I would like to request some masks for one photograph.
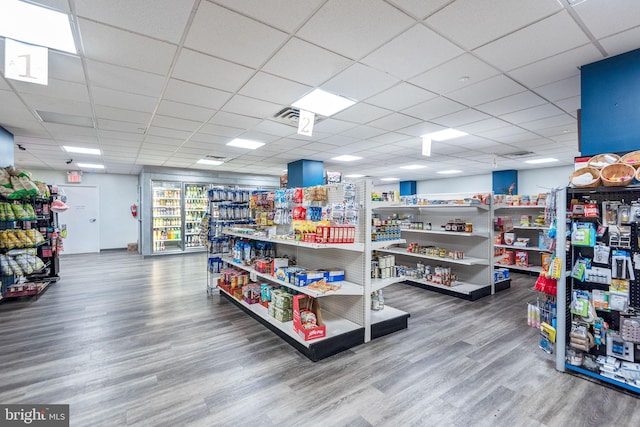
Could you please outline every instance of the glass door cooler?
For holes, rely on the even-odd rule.
[[[184,246],[187,250],[191,248],[203,250],[204,246],[199,237],[201,224],[208,210],[208,194],[209,184],[185,184],[184,189],[184,211],[185,215],[184,222]]]
[[[152,251],[155,253],[183,250],[182,227],[182,183],[178,182],[168,182],[152,181]]]

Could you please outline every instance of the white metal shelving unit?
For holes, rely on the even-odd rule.
[[[543,253],[552,254],[552,251],[546,248],[542,248],[538,246],[538,239],[539,233],[546,233],[549,229],[549,225],[541,226],[520,226],[520,215],[530,215],[534,216],[545,212],[546,205],[529,205],[523,206],[495,205],[493,211],[494,217],[501,216],[510,216],[512,220],[514,231],[516,238],[520,237],[529,238],[535,245],[523,247],[514,245],[498,244],[493,245],[496,248],[504,248],[516,251],[527,251],[529,254],[529,265],[525,266],[516,264],[510,265],[502,264],[497,262],[500,258],[494,258],[494,267],[506,268],[519,272],[540,273],[542,270],[542,263],[541,258]]]
[[[274,243],[278,255],[296,259],[298,265],[311,268],[339,268],[344,270],[348,281],[336,282],[341,288],[333,291],[321,292],[308,287],[299,287],[277,279],[269,274],[257,272],[254,268],[234,261],[228,256],[222,258],[226,263],[247,271],[253,279],[258,279],[284,286],[299,292],[319,299],[323,320],[327,327],[327,333],[324,338],[305,341],[293,329],[292,322],[280,322],[269,316],[266,309],[258,304],[248,304],[243,301],[239,301],[221,289],[221,294],[244,310],[312,360],[319,360],[376,338],[407,327],[408,313],[387,306],[381,311],[371,312],[371,292],[405,279],[397,278],[372,281],[371,276],[371,251],[375,248],[382,246],[382,242],[371,243],[371,181],[357,182],[357,200],[361,206],[354,244],[321,244],[274,238],[263,235],[242,234],[227,230],[223,232],[227,236]],[[329,199],[327,203],[336,203],[344,199],[344,185],[327,185]],[[385,245],[404,242],[404,240],[384,242]]]
[[[460,279],[452,286],[446,286],[414,278],[405,278],[406,283],[430,290],[471,300],[495,293],[496,288],[493,282],[493,221],[490,206],[477,203],[444,203],[435,201],[462,200],[471,198],[473,194],[444,194],[421,195],[420,198],[430,200],[433,204],[409,205],[394,203],[378,202],[373,204],[374,211],[381,213],[412,215],[414,221],[434,224],[432,230],[402,229],[401,234],[404,242],[415,242],[423,246],[442,246],[449,250],[464,251],[464,258],[457,259],[407,252],[406,244],[398,243],[378,249],[379,252],[394,254],[398,263],[403,263],[411,266],[419,261],[432,261],[429,265],[443,265],[450,266]],[[474,232],[453,232],[439,229],[440,225],[457,218],[473,223]]]

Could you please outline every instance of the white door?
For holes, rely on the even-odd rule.
[[[58,222],[61,228],[66,225],[66,232],[67,236],[63,240],[64,249],[63,254],[95,253],[100,252],[100,243],[99,220],[98,216],[99,208],[99,197],[98,188],[94,186],[82,186],[60,185],[58,187],[63,189],[66,196],[66,203],[69,208],[64,212],[58,213]]]

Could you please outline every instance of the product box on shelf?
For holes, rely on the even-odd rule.
[[[324,276],[327,282],[331,282],[344,281],[345,279],[345,274],[344,270],[340,269],[326,269],[328,270],[324,270]]]
[[[293,329],[305,340],[309,340],[321,338],[326,336],[326,326],[322,319],[319,301],[315,298],[304,295],[296,295],[293,300]]]
[[[288,267],[289,263],[289,259],[287,258],[274,258],[271,263],[271,274],[272,276],[276,276],[276,270],[280,268],[284,268]]]
[[[266,307],[271,300],[271,293],[274,287],[267,283],[262,283],[261,285],[260,300],[260,304]]]
[[[270,316],[274,318],[280,322],[287,322],[292,320],[293,316],[293,312],[291,308],[284,308],[276,306],[275,302],[273,301],[268,304],[268,312]]]
[[[509,279],[509,270],[505,268],[498,268],[494,269],[494,282],[498,282],[503,281]]]
[[[277,308],[291,309],[292,305],[293,295],[281,289],[273,289],[271,293],[271,303]]]
[[[261,288],[259,284],[255,283],[250,283],[242,287],[243,300],[249,304],[254,304],[260,302],[261,294]]]
[[[508,265],[514,265],[515,263],[515,255],[514,251],[509,250],[505,250],[500,261],[498,262],[499,264]]]
[[[499,232],[509,232],[513,230],[514,229],[513,224],[512,218],[509,216],[499,216],[494,219],[494,231]]]
[[[524,251],[516,251],[515,254],[515,264],[519,266],[525,267],[529,266],[528,259],[528,252]]]
[[[295,273],[295,280],[294,284],[297,286],[303,287],[315,282],[325,279],[325,274],[321,271],[304,271],[306,272]]]

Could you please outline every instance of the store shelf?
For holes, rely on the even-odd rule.
[[[403,282],[409,285],[449,295],[454,296],[473,301],[486,296],[491,295],[491,284],[484,285],[461,282],[456,282],[456,284],[451,286],[447,286],[434,283],[419,279],[410,278]]]
[[[152,217],[157,218],[181,218],[181,215],[155,215]]]
[[[504,205],[497,205],[493,208],[496,210],[501,209],[524,209],[541,210],[545,210],[545,206],[543,205],[522,205],[518,206]]]
[[[485,238],[489,237],[489,233],[485,233],[473,232],[469,233],[465,232],[458,232],[438,230],[427,230],[405,229],[400,229],[404,233],[428,234],[439,235],[445,235],[457,237],[481,237]]]
[[[640,394],[640,388],[627,383],[616,380],[587,370],[579,367],[568,364],[565,364],[565,368],[570,371],[576,372],[585,376],[599,380],[622,388],[631,391],[635,393]]]
[[[376,250],[391,246],[393,245],[402,244],[406,243],[406,239],[395,239],[391,240],[383,240],[375,241],[371,242],[371,246],[372,250]]]
[[[342,286],[339,289],[323,293],[306,287],[299,287],[284,281],[278,279],[266,273],[259,272],[254,269],[243,264],[234,261],[230,258],[224,257],[223,261],[231,265],[233,265],[259,277],[269,281],[317,298],[326,296],[337,295],[350,295],[363,296],[363,286],[346,281],[333,282],[334,284]]]
[[[443,203],[407,205],[405,204],[395,204],[381,205],[376,208],[375,203],[386,203],[384,202],[373,202],[374,204],[373,209],[396,209],[401,208],[408,209],[406,208],[417,209],[440,209],[463,208],[476,208],[480,210],[489,210],[489,206],[487,205],[472,203]]]
[[[499,244],[495,244],[494,247],[504,248],[516,250],[533,251],[542,252],[546,252],[550,253],[552,252],[548,249],[542,248],[535,246],[522,247],[510,245]]]
[[[364,244],[360,243],[342,244],[325,244],[304,242],[292,240],[280,239],[275,239],[264,236],[259,236],[232,232],[224,229],[222,234],[254,240],[263,241],[299,247],[314,249],[339,249],[360,252],[364,251]]]
[[[506,268],[510,270],[516,270],[529,272],[534,273],[541,273],[542,271],[542,267],[540,266],[534,266],[536,265],[526,267],[524,266],[519,266],[514,264],[510,265],[495,263],[493,267]]]
[[[392,277],[381,279],[371,279],[371,293],[376,291],[384,288],[393,284],[402,282],[406,280],[406,276],[401,276],[397,277]]]
[[[384,309],[375,311],[376,310],[371,310],[371,338],[374,339],[396,332],[403,329],[407,329],[408,325],[408,320],[410,314],[401,310],[389,306],[385,306]]]
[[[444,262],[455,264],[466,265],[489,265],[489,261],[486,259],[477,258],[473,257],[466,257],[462,259],[455,259],[443,257],[433,256],[408,252],[404,249],[394,248],[383,248],[378,250],[381,252],[418,258],[426,259]]]
[[[167,242],[180,241],[183,239],[153,239],[154,242]]]
[[[397,208],[402,208],[408,206],[398,202],[380,201],[372,201],[371,204],[371,209],[376,210],[376,209]]]
[[[220,288],[220,295],[224,297],[242,309],[269,329],[278,335],[312,361],[317,361],[333,355],[358,345],[364,343],[364,328],[355,323],[337,316],[326,310],[322,310],[322,317],[328,333],[322,338],[306,341],[293,330],[293,322],[279,322],[268,314],[267,308],[259,304],[251,304],[238,300]]]
[[[524,226],[514,225],[513,227],[514,229],[527,230],[532,230],[545,231],[550,229],[550,227],[548,226]]]

